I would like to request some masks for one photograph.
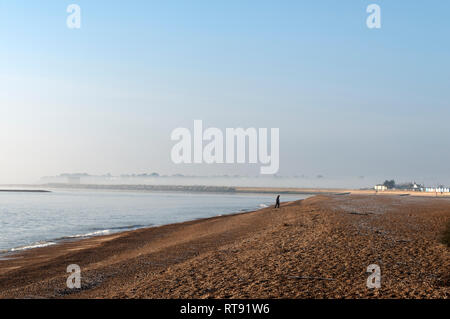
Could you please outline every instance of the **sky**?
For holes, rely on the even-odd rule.
[[[122,1],[50,0],[44,1],[0,0],[0,183],[35,183],[40,177],[64,173],[119,174],[144,173],[211,175],[218,174],[259,175],[259,164],[174,164],[170,155],[175,142],[170,140],[171,132],[178,127],[193,129],[194,120],[202,120],[204,127],[229,128],[280,128],[280,160],[279,175],[333,176],[339,178],[371,177],[382,181],[387,178],[403,181],[450,184],[450,40],[450,3],[446,1],[369,1],[357,0],[283,1],[247,0],[207,1]],[[368,4],[377,3],[381,9],[381,29],[369,29],[366,24]],[[75,3],[81,7],[81,29],[68,29],[66,7]]]

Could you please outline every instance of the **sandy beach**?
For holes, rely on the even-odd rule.
[[[403,196],[352,195],[320,195],[301,201],[283,203],[280,209],[266,208],[253,212],[222,216],[86,239],[21,252],[0,261],[0,298],[448,298],[450,294],[450,249],[440,241],[450,217],[450,199]],[[81,266],[82,288],[71,290],[66,287],[66,269],[71,263]],[[367,266],[377,264],[381,269],[381,289],[366,288]]]

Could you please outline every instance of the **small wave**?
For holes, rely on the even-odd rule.
[[[57,244],[53,242],[38,242],[33,244],[19,247],[13,248],[8,251],[12,252],[26,250],[30,249],[46,247],[49,246]]]
[[[270,207],[268,205],[264,204],[259,204],[260,209],[261,208],[265,208]]]
[[[62,237],[61,239],[79,238],[97,236],[102,235],[106,235],[110,233],[111,230],[109,229],[103,229],[105,230],[101,230],[87,233],[83,234],[79,234]]]
[[[91,232],[86,233],[82,234],[71,235],[59,238],[59,240],[70,239],[83,238],[96,236],[107,235],[118,231],[125,230],[132,230],[145,227],[152,226],[153,224],[149,225],[133,225],[123,226],[111,227],[106,229],[102,228],[93,228]]]
[[[0,254],[5,254],[10,252],[14,252],[26,250],[30,249],[39,248],[55,245],[59,242],[65,240],[75,239],[79,239],[110,234],[111,232],[130,229],[130,230],[135,229],[146,227],[148,226],[143,225],[130,225],[127,226],[112,227],[108,229],[95,229],[95,231],[81,234],[70,235],[54,239],[53,240],[57,242],[49,242],[43,241],[35,243],[28,245],[17,247],[9,249],[0,249]]]
[[[136,225],[121,226],[113,227],[106,228],[109,230],[117,230],[134,229],[141,228],[149,226],[152,226],[150,225],[142,225],[138,224]],[[93,228],[94,231],[102,231],[105,229],[103,228]]]

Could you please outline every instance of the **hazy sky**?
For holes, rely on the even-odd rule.
[[[280,175],[372,176],[450,184],[450,18],[450,1],[334,1],[263,1],[259,0],[195,1],[50,1],[0,0],[0,183],[18,183],[35,182],[42,176],[70,172],[106,173],[117,174],[150,172],[196,174],[258,174],[260,165],[174,165],[170,159],[171,131],[177,127],[192,128],[194,119],[202,119],[205,127],[255,127],[280,128]],[[368,29],[366,8],[371,2],[381,5],[382,29]],[[68,29],[66,7],[74,2],[81,7],[81,29]]]

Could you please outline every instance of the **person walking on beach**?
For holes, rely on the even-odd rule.
[[[280,195],[278,195],[276,199],[276,203],[274,208],[280,208]]]

